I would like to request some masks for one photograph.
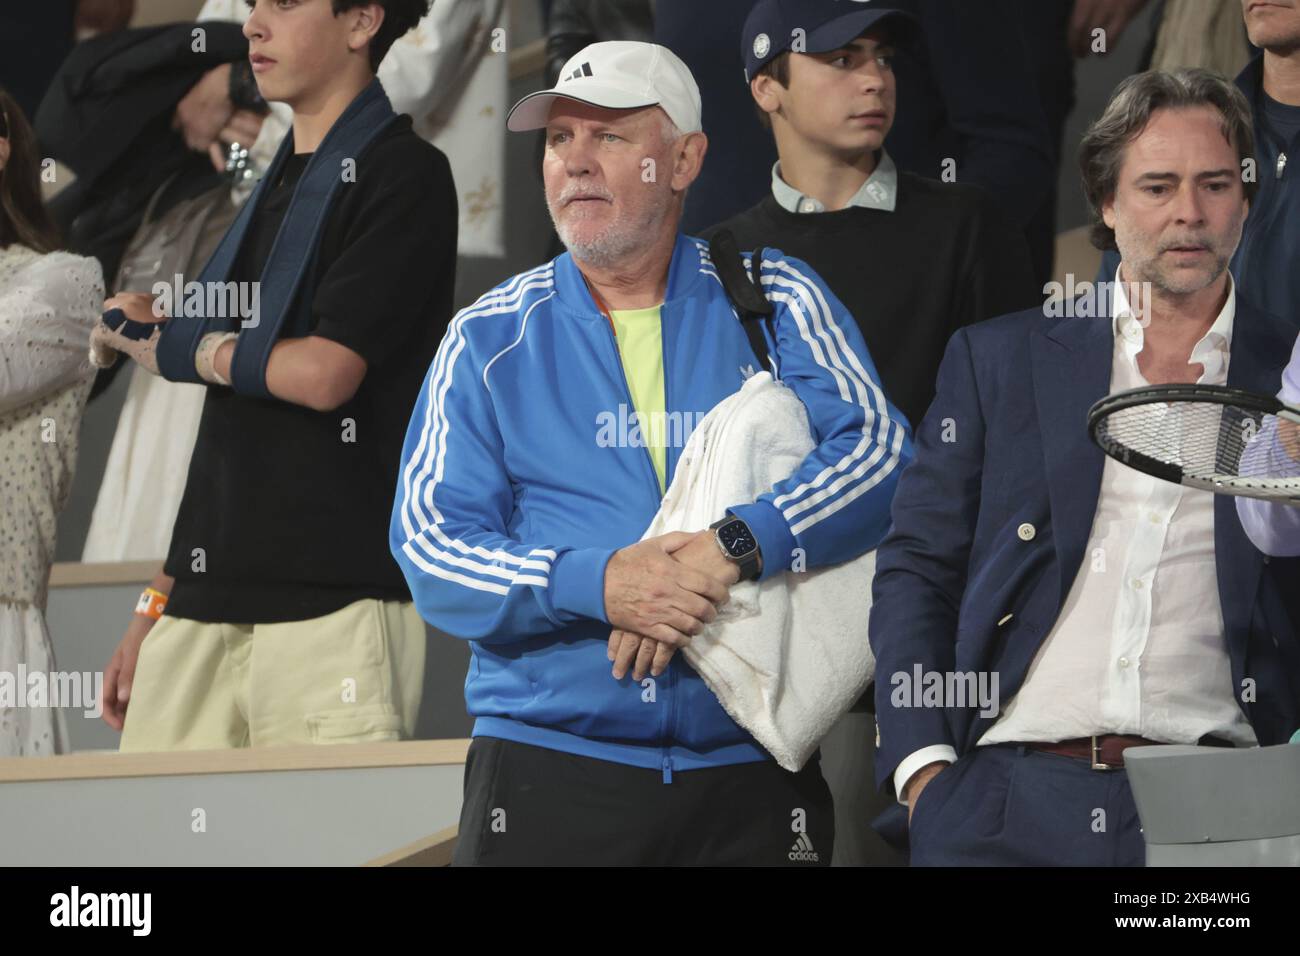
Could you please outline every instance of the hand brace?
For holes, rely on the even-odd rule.
[[[155,353],[164,323],[141,323],[128,319],[122,309],[111,309],[103,315],[92,331],[90,339],[90,362],[97,367],[106,369],[115,363],[119,354],[127,355],[152,374],[159,374]]]
[[[209,332],[202,338],[195,354],[195,368],[200,378],[209,383],[229,386],[230,382],[218,373],[215,366],[216,354],[221,345],[228,341],[238,339],[238,332]]]

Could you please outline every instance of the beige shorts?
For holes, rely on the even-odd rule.
[[[397,740],[412,737],[421,697],[426,644],[426,626],[411,602],[384,602],[367,598],[321,618],[286,623],[241,625],[199,622],[165,615],[154,625],[141,645],[119,750],[137,752]]]

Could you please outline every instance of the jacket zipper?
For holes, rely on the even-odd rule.
[[[673,770],[671,756],[671,742],[675,737],[675,695],[676,654],[670,662],[664,676],[668,677],[669,693],[667,720],[664,735],[663,780],[664,784],[671,784]],[[667,326],[664,320],[663,306],[661,306],[660,316],[661,330],[661,360],[663,371],[665,427],[665,486],[670,480],[672,471],[670,458],[671,450],[666,441],[668,431],[667,424],[669,385],[669,364],[667,356]]]
[[[633,400],[619,350],[612,327],[606,321],[604,325],[607,335],[606,340],[610,345],[613,351],[613,359],[623,386],[623,393],[627,400],[627,407],[633,412],[639,413]],[[649,477],[655,492],[656,500],[662,501],[663,496],[660,491],[658,478],[646,439],[646,434],[643,427],[641,431],[642,441],[641,447],[642,457],[649,471]]]
[[[671,722],[671,714],[675,700],[673,695],[674,673],[672,662],[664,675],[668,677],[664,691],[667,696],[664,721],[661,725],[661,733],[665,742],[662,748],[663,783],[668,784],[672,783],[672,765],[668,740],[668,727]],[[612,349],[614,362],[617,368],[629,408],[636,412],[636,407],[634,402],[612,326],[609,322],[601,322],[606,331],[606,341]],[[649,470],[649,475],[658,501],[662,501],[663,496],[648,445],[645,442],[645,432],[643,428],[642,433],[642,458]],[[667,404],[667,364],[665,360],[665,411]],[[661,312],[661,357],[662,355],[662,310]]]

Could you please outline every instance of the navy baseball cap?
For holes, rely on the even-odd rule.
[[[746,80],[751,80],[766,63],[796,46],[796,39],[801,40],[799,52],[814,53],[828,52],[845,46],[883,20],[887,23],[892,39],[900,45],[913,43],[920,37],[916,20],[903,11],[876,6],[865,0],[758,0],[747,18],[742,31],[742,51]]]

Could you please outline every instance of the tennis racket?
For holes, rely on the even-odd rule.
[[[1300,505],[1300,410],[1269,396],[1231,387],[1189,384],[1170,384],[1138,388],[1113,394],[1096,403],[1089,411],[1088,425],[1091,438],[1106,454],[1126,465],[1160,479],[1217,493],[1273,500]]]

